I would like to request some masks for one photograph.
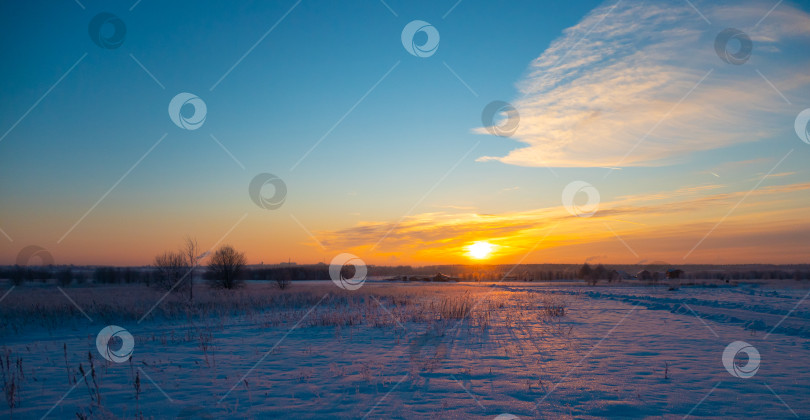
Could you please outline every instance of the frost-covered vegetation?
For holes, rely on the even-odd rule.
[[[330,282],[294,283],[282,291],[274,282],[248,284],[233,291],[196,286],[193,301],[184,293],[170,293],[138,284],[58,288],[34,284],[14,287],[0,306],[0,330],[5,417],[22,418],[157,418],[209,414],[217,418],[331,417],[372,418],[490,418],[510,412],[522,418],[681,417],[727,418],[755,412],[762,417],[810,416],[805,392],[810,386],[806,356],[810,356],[810,345],[803,330],[810,316],[801,303],[808,290],[802,282],[736,285],[713,281],[710,287],[687,286],[676,290],[645,285],[595,286],[549,283],[404,283],[369,281],[357,291],[343,291]],[[730,377],[719,360],[726,344],[741,339],[759,348],[763,365],[752,380]],[[121,364],[104,360],[96,350],[96,333],[109,324],[126,328],[136,340],[132,358]]]

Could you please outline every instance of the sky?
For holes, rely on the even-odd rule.
[[[796,129],[799,114],[810,107],[810,5],[788,1],[659,1],[497,2],[472,0],[331,2],[286,0],[262,2],[61,1],[1,3],[0,91],[0,264],[14,264],[25,247],[40,246],[59,264],[147,265],[158,253],[179,247],[185,235],[195,237],[204,250],[229,243],[245,253],[250,263],[328,263],[338,254],[351,253],[368,264],[561,263],[808,263],[810,191],[808,132]],[[497,100],[508,107],[487,106]]]

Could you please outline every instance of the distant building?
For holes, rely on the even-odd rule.
[[[459,277],[454,277],[448,276],[439,272],[432,279],[432,281],[439,282],[444,282],[453,281],[457,282],[461,280]]]
[[[629,280],[633,278],[633,276],[627,272],[622,270],[617,270],[619,271],[615,271],[616,275],[617,275],[619,280]]]

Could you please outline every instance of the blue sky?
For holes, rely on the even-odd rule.
[[[694,3],[711,23],[680,2],[666,4],[581,2],[387,1],[340,2],[292,1],[208,4],[143,0],[130,2],[7,2],[3,4],[0,132],[7,133],[0,142],[0,225],[7,236],[0,247],[1,262],[12,262],[21,247],[33,243],[48,248],[58,262],[146,264],[156,252],[173,247],[187,233],[212,246],[222,239],[246,250],[251,262],[287,260],[322,261],[347,248],[374,262],[436,263],[404,249],[369,248],[377,241],[356,233],[371,225],[394,232],[418,216],[434,221],[450,215],[460,220],[481,214],[507,215],[560,206],[560,192],[569,181],[585,178],[598,188],[603,202],[719,183],[730,192],[747,191],[793,148],[775,172],[784,175],[761,185],[802,183],[808,151],[792,131],[792,117],[810,105],[808,80],[795,73],[806,63],[807,32],[789,29],[806,21],[807,7],[784,3],[752,33],[758,49],[746,65],[730,67],[715,56],[711,44],[718,31],[769,11],[768,2],[736,4]],[[521,112],[521,127],[512,139],[479,134],[482,109],[494,99],[513,102]],[[279,212],[259,209],[249,199],[246,187],[255,174],[274,173],[287,183],[288,197]],[[442,35],[437,53],[424,59],[407,54],[399,39],[403,26],[416,19],[430,22]],[[202,128],[190,132],[173,125],[166,110],[171,99],[180,92],[191,92],[206,102],[207,116]],[[605,167],[659,119],[709,69],[714,69],[706,83],[662,127],[607,178]],[[118,49],[102,49],[89,38],[87,24],[101,11],[116,15],[126,24],[126,39]],[[607,123],[577,130],[566,126],[565,119],[597,105]],[[579,261],[600,253],[590,249],[567,249],[559,243],[559,254],[531,256],[530,261]],[[442,236],[424,243],[427,249],[438,248],[449,262],[468,238]],[[806,198],[768,199],[770,212],[802,209]],[[502,243],[503,261],[519,258],[527,246],[511,244],[509,235],[491,239]],[[608,237],[613,258],[629,262],[645,259]],[[533,159],[512,158],[527,145],[550,159],[551,172]],[[629,107],[646,112],[621,113],[619,92],[640,88]],[[612,86],[610,76],[638,68],[640,74],[621,87]],[[526,88],[548,76],[561,75],[559,89]],[[573,137],[589,139],[578,148],[550,149],[548,144],[569,144]],[[735,203],[705,213],[709,227]],[[667,75],[649,86],[640,86],[642,76]],[[165,137],[126,177],[121,178],[165,133]],[[692,46],[661,58],[650,52]],[[687,124],[708,115],[706,109],[717,110],[716,119]],[[413,235],[433,238],[436,225]],[[554,61],[555,52],[570,50],[561,64]],[[654,16],[648,10],[672,6],[665,14]],[[293,169],[294,164],[327,133],[326,137]],[[593,61],[595,45],[602,49],[601,61]],[[719,119],[740,132],[714,125]],[[746,121],[762,131],[752,136]],[[664,216],[651,225],[670,225]],[[628,232],[649,239],[649,232]],[[44,95],[74,65],[61,82]]]

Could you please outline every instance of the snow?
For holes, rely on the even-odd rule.
[[[296,284],[282,293],[268,284],[248,286],[214,311],[171,312],[163,306],[139,325],[138,316],[158,294],[137,285],[65,290],[94,321],[89,321],[57,292],[30,297],[25,287],[14,290],[0,306],[3,361],[21,359],[24,377],[19,384],[19,406],[13,409],[13,418],[76,418],[77,412],[97,418],[236,418],[491,418],[509,414],[522,418],[684,418],[810,418],[810,348],[806,289],[768,286],[681,287],[678,291],[642,286],[618,287],[520,283],[502,284],[365,284],[359,291],[345,292],[330,284]],[[96,348],[96,335],[110,323],[127,329],[136,340],[132,358],[127,363],[106,362]],[[752,378],[735,378],[725,368],[721,359],[726,345],[739,340],[753,345],[761,354],[760,368]],[[448,303],[474,303],[473,311],[463,321],[440,316],[442,298]],[[95,386],[90,374],[87,385],[78,369],[79,363],[88,372],[92,354],[101,404],[93,401]],[[552,304],[565,304],[565,316],[549,316],[544,308]],[[40,319],[21,309],[50,307]],[[180,297],[170,297],[164,306],[179,305]],[[767,334],[787,313],[791,315],[771,334]],[[114,296],[118,302],[104,307],[102,300]],[[136,401],[135,376],[140,378],[141,390]],[[9,407],[3,402],[3,416],[10,417]],[[26,320],[13,313],[27,313]]]

